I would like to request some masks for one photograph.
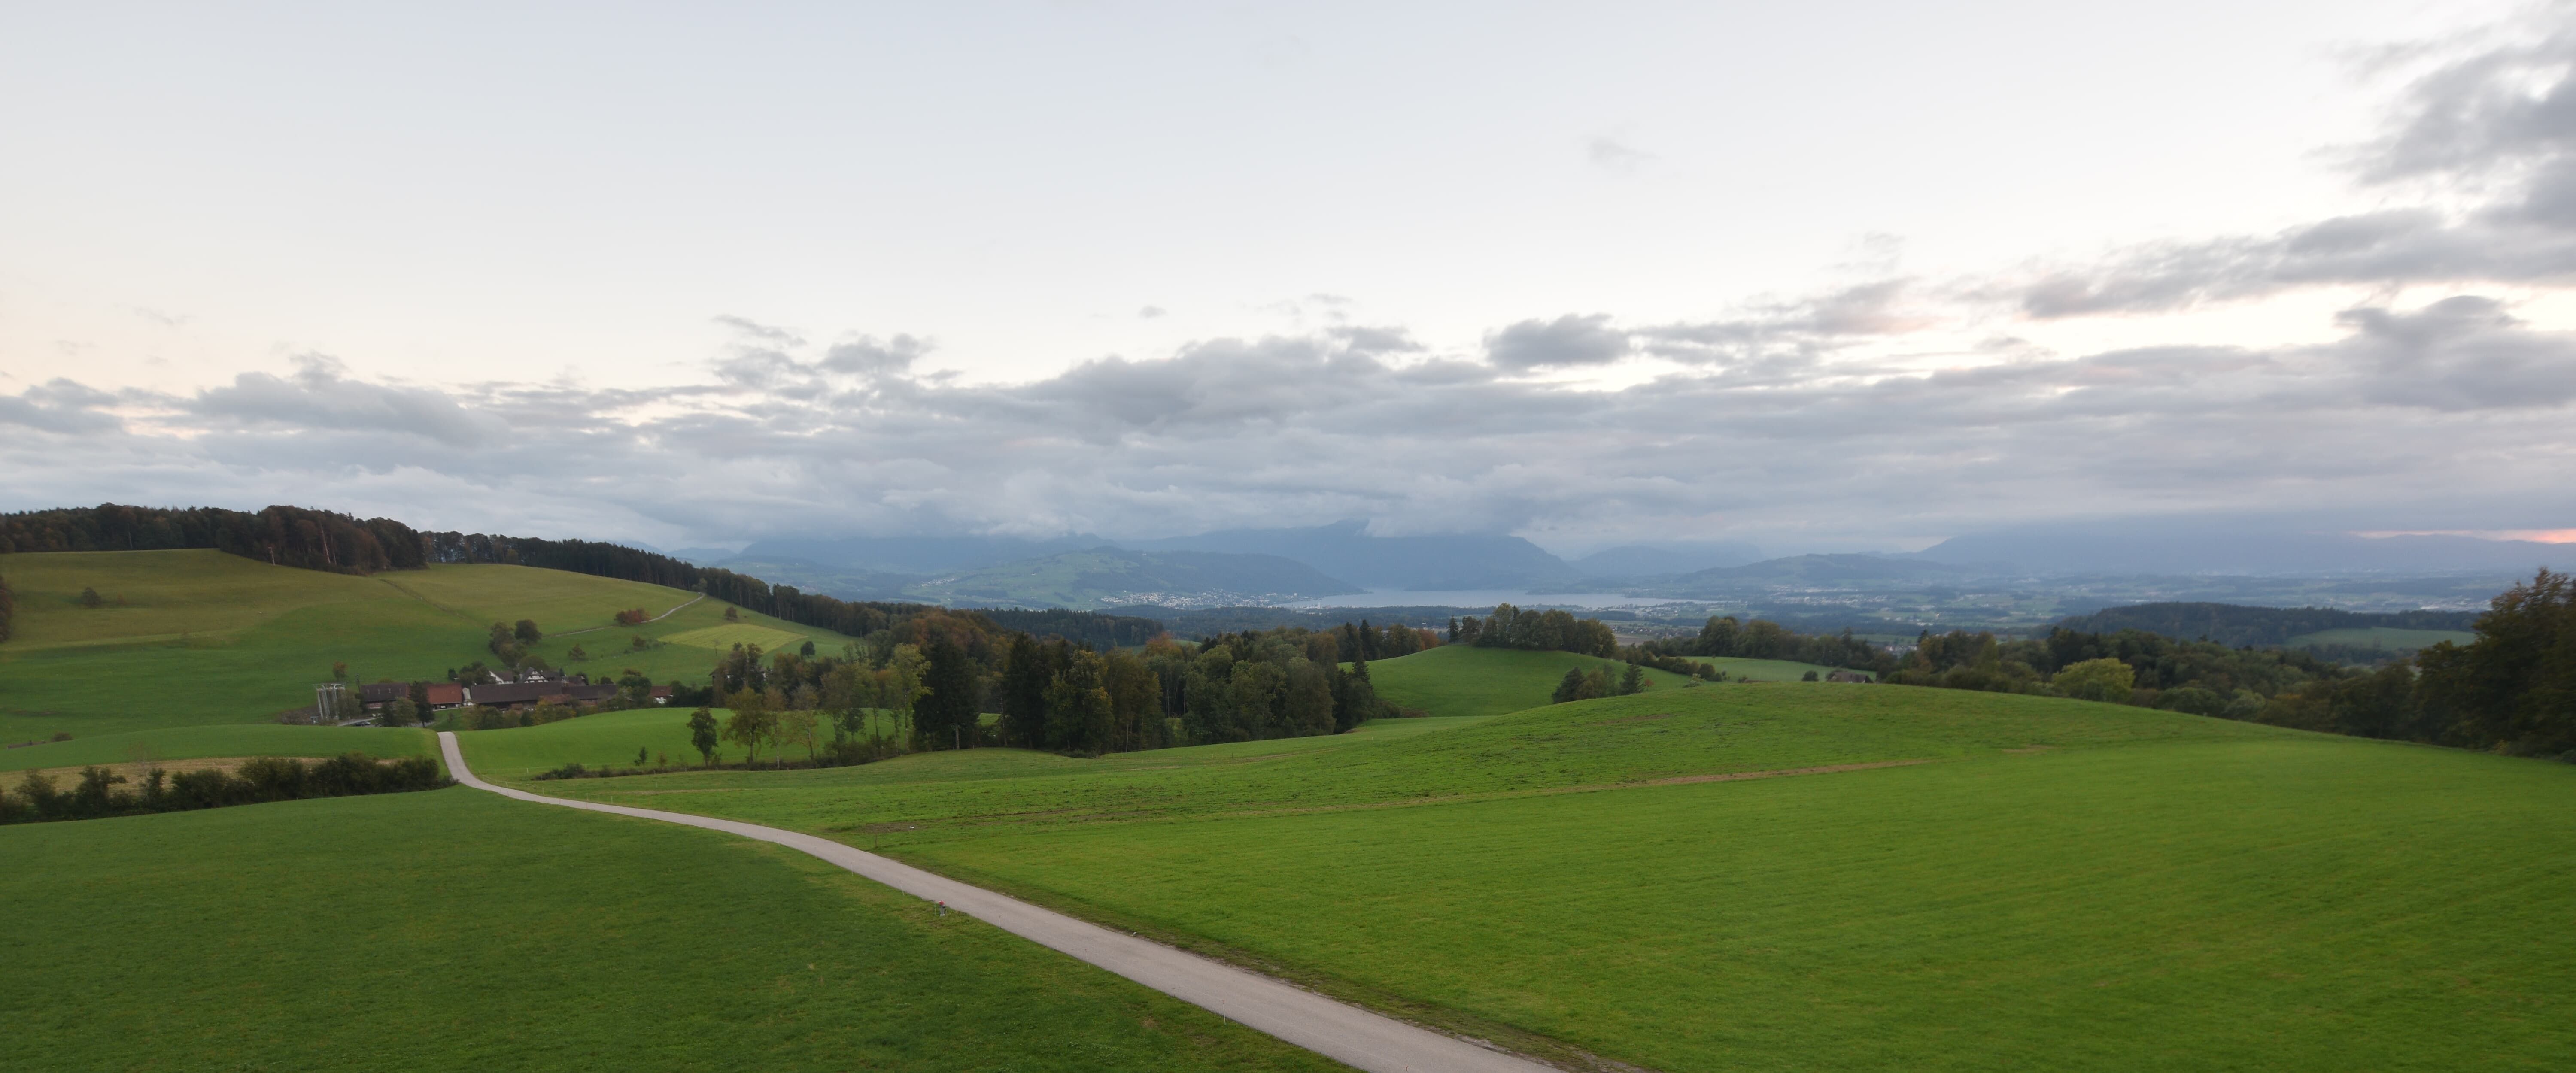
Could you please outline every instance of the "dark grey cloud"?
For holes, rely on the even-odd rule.
[[[930,342],[906,334],[898,334],[886,340],[865,336],[831,346],[819,364],[824,370],[860,376],[878,376],[903,373],[934,348]]]
[[[1512,324],[1489,336],[1485,342],[1487,358],[1498,367],[1515,370],[1573,367],[1606,364],[1627,356],[1632,351],[1628,334],[1610,326],[1608,314],[1578,315],[1567,314],[1552,321],[1527,320]]]
[[[32,386],[15,396],[0,396],[0,424],[14,425],[42,432],[65,434],[101,433],[118,429],[122,422],[114,414],[103,411],[117,402],[114,396],[61,377]]]
[[[408,435],[461,446],[507,432],[506,424],[490,415],[470,409],[442,390],[378,384],[349,378],[344,364],[326,355],[306,354],[293,359],[295,373],[283,378],[265,373],[240,373],[229,386],[204,390],[178,405],[217,428],[257,429],[275,427],[361,430],[388,435]]]
[[[1862,539],[2145,512],[2367,511],[2380,528],[2511,528],[2576,509],[2558,462],[2576,451],[2576,337],[2534,329],[2483,296],[2345,312],[2336,341],[2315,347],[2148,347],[2063,358],[2019,354],[1923,373],[1799,355],[1892,323],[1867,288],[1724,321],[1621,333],[1604,319],[1572,318],[1574,332],[1743,351],[1618,391],[1520,378],[1526,366],[1429,355],[1387,327],[1199,343],[1157,360],[1100,358],[1026,384],[965,384],[872,356],[843,371],[778,350],[728,352],[702,382],[649,390],[530,382],[428,387],[367,381],[319,357],[186,397],[111,396],[60,380],[0,398],[0,466],[13,507],[114,498],[256,506],[290,500],[395,515],[436,526],[677,541],[739,540],[774,532],[1092,532],[1128,537],[1369,517],[1391,532],[1501,531],[1797,541],[1823,530]],[[916,352],[891,339],[863,344],[893,356]]]

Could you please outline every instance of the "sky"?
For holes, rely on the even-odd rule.
[[[2575,537],[2576,8],[2515,3],[2150,3],[1486,4],[0,5],[0,510],[114,502],[319,506],[431,527],[709,547],[782,534],[1088,533],[1135,538],[1364,519],[1379,533],[1514,532],[1569,555],[1612,544],[1744,540],[1774,551],[1914,549],[1963,532],[2146,524]]]

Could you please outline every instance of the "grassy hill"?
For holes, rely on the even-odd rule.
[[[957,914],[940,918],[933,907],[791,851],[688,828],[535,806],[461,788],[109,820],[0,827],[0,900],[11,906],[11,971],[0,975],[0,1069],[546,1070],[577,1069],[801,1070],[1118,1069],[1330,1070],[1334,1064]]]
[[[27,741],[66,731],[80,737],[173,726],[263,722],[281,711],[312,704],[312,684],[329,679],[333,662],[346,662],[353,681],[443,679],[449,669],[490,658],[484,644],[491,622],[533,618],[548,635],[534,651],[556,666],[612,675],[633,667],[660,681],[702,677],[715,655],[745,630],[771,642],[840,646],[847,638],[744,611],[738,624],[723,620],[724,605],[680,590],[551,570],[495,565],[440,566],[361,577],[273,566],[213,551],[146,551],[0,555],[0,569],[18,595],[17,638],[0,645],[0,741]],[[640,607],[668,617],[632,630],[611,625],[615,611]],[[95,588],[106,606],[84,607],[83,588]],[[629,648],[635,635],[660,643],[642,652]],[[567,659],[576,645],[591,654],[587,663]]]
[[[2576,968],[2555,936],[2576,900],[2576,770],[2563,765],[2328,736],[2080,701],[1879,686],[1729,684],[1548,707],[1373,737],[1417,720],[1386,721],[1354,734],[1085,759],[990,749],[818,772],[720,772],[542,785],[549,791],[755,820],[834,836],[1168,940],[1254,962],[1343,996],[1544,1050],[1548,1039],[1649,1068],[2146,1068],[2347,1069],[2556,1068],[2576,1049]]]
[[[1474,716],[1497,715],[1547,704],[1566,671],[1608,668],[1614,676],[1624,672],[1626,663],[1570,653],[1447,645],[1392,659],[1373,661],[1369,664],[1372,683],[1380,697],[1399,706],[1424,710],[1435,716]],[[1681,676],[1649,670],[1650,689],[1678,689],[1686,681]]]

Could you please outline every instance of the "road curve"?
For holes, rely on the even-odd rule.
[[[922,899],[938,901],[992,925],[1319,1054],[1372,1073],[1549,1073],[1551,1067],[1405,1023],[1254,973],[1099,926],[815,836],[741,822],[678,813],[550,797],[492,785],[471,774],[452,732],[439,732],[442,753],[452,776],[467,786],[526,801],[682,824],[763,840],[798,850]]]

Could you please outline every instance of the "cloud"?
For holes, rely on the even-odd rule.
[[[1967,289],[2014,301],[2030,316],[2041,318],[2162,311],[2260,297],[2305,286],[2565,282],[2576,278],[2576,26],[2568,23],[2576,8],[2557,8],[2549,14],[2557,23],[2532,42],[2488,47],[2436,64],[2409,84],[2380,137],[2345,153],[2357,181],[2393,195],[2417,194],[2419,203],[2327,218],[2260,235],[2155,244],[2124,251],[2096,265],[2054,267],[2002,287],[1978,284]]]
[[[719,315],[711,319],[715,323],[729,328],[747,338],[781,346],[796,347],[804,345],[805,340],[796,334],[783,328],[767,325],[742,317],[730,315]]]
[[[1167,311],[1161,307],[1152,305],[1146,305],[1139,310],[1138,315],[1141,319],[1153,319],[1165,316]]]
[[[822,369],[834,372],[869,377],[902,374],[933,349],[933,344],[926,340],[902,333],[881,341],[873,336],[863,336],[832,346],[819,364]]]
[[[1488,359],[1498,367],[1518,371],[1552,367],[1567,367],[1605,364],[1627,356],[1631,350],[1628,334],[1610,327],[1608,314],[1568,315],[1550,321],[1526,320],[1511,325],[1487,337],[1485,344]]]
[[[366,380],[317,355],[184,398],[113,396],[61,380],[0,397],[0,458],[15,507],[121,498],[166,503],[313,503],[455,528],[684,542],[744,540],[772,533],[1092,532],[1130,537],[1366,518],[1391,531],[1579,531],[1606,537],[1799,539],[1823,526],[1855,539],[2145,512],[2367,512],[2373,528],[2523,528],[2576,509],[2559,476],[2576,448],[2576,336],[2534,329],[2491,298],[2464,294],[2416,307],[2358,307],[2339,316],[2340,338],[2319,347],[2147,347],[2062,358],[2025,355],[1925,373],[1866,369],[1833,355],[1834,340],[1885,326],[1905,289],[1872,285],[1725,321],[1622,332],[1597,315],[1521,321],[1491,337],[1510,360],[1472,361],[1425,352],[1398,328],[1338,328],[1301,335],[1201,341],[1156,359],[1101,358],[1025,384],[971,384],[912,372],[917,337],[857,337],[816,363],[731,352],[699,383],[647,390],[520,382],[427,388]],[[1738,350],[1622,390],[1578,389],[1512,375],[1538,365],[1603,360],[1630,341]]]
[[[1635,149],[1609,137],[1596,136],[1588,140],[1586,147],[1587,158],[1594,166],[1615,172],[1628,173],[1655,159],[1655,155]]]

